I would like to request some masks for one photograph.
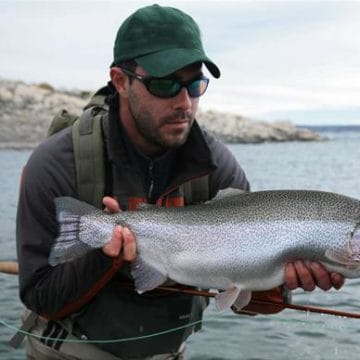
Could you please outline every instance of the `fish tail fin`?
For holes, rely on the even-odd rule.
[[[92,248],[80,240],[80,233],[80,227],[81,217],[87,214],[96,212],[100,210],[88,204],[69,197],[60,197],[55,199],[55,203],[57,219],[59,226],[59,232],[49,256],[49,264],[53,266],[79,257],[89,251]]]

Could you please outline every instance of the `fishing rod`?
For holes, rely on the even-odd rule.
[[[360,313],[356,313],[340,311],[337,310],[319,307],[303,305],[282,303],[268,300],[253,299],[250,301],[255,304],[274,306],[278,307],[282,309],[289,309],[307,312],[317,313],[330,315],[351,318],[360,319]],[[218,294],[215,292],[199,290],[192,288],[188,287],[160,286],[156,290],[167,292],[171,292],[191,295],[194,296],[202,296],[210,298],[213,298]],[[16,275],[19,273],[18,269],[18,265],[16,262],[6,261],[0,261],[0,273],[4,273],[9,274]],[[130,284],[124,284],[125,287],[134,287]]]
[[[13,275],[18,275],[19,272],[18,267],[18,263],[10,261],[0,261],[0,273],[12,274]]]
[[[319,307],[303,305],[282,303],[268,300],[252,299],[251,303],[263,305],[275,306],[284,309],[291,309],[306,312],[311,312],[344,317],[360,319],[360,313],[355,313],[339,311],[337,310]],[[186,288],[170,287],[160,286],[155,290],[159,290],[171,292],[182,293],[191,295],[196,296],[201,296],[213,298],[218,294],[215,292],[203,291],[190,288]]]

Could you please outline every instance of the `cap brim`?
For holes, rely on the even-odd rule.
[[[179,49],[171,49],[158,52],[135,58],[135,61],[147,72],[152,76],[157,77],[162,77],[167,76],[191,64],[199,62],[204,63],[212,75],[216,78],[220,78],[220,71],[216,64],[211,61],[202,51],[194,49],[188,49],[183,48]]]

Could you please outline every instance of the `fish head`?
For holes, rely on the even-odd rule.
[[[360,262],[360,223],[358,224],[357,224],[354,230],[354,231],[351,232],[349,239],[349,253],[351,254],[351,258],[355,261]]]
[[[325,255],[330,261],[330,265],[327,267],[334,271],[338,271],[346,277],[353,278],[360,277],[360,223],[358,223],[351,231],[347,233],[346,237],[346,241],[335,248],[333,248],[326,250]]]

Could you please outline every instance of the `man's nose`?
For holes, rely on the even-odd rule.
[[[189,94],[187,89],[184,87],[183,87],[178,95],[174,97],[174,108],[176,109],[180,109],[186,111],[191,109],[192,105],[192,99]]]

